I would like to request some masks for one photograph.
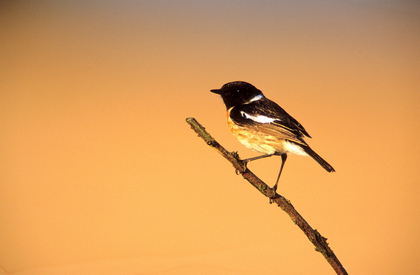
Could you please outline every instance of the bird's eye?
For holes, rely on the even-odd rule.
[[[241,91],[239,89],[235,91],[238,93]]]

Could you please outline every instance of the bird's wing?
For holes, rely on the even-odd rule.
[[[258,131],[263,132],[269,135],[282,137],[285,139],[293,141],[299,144],[306,145],[306,142],[303,140],[304,136],[310,137],[310,136],[301,124],[275,103],[269,99],[265,99],[252,102],[253,103],[238,106],[233,108],[231,112],[232,119],[236,121],[239,124],[255,127],[258,127]]]

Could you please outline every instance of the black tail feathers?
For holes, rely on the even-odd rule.
[[[335,169],[326,161],[314,151],[308,146],[302,146],[302,147],[306,153],[310,156],[316,161],[326,170],[329,172],[335,172]]]

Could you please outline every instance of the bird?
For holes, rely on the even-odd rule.
[[[254,85],[243,81],[233,81],[225,84],[219,89],[212,89],[211,92],[221,96],[226,107],[227,113],[227,122],[230,132],[246,147],[263,155],[241,160],[246,164],[251,161],[273,156],[281,156],[282,161],[276,182],[272,188],[275,195],[277,189],[279,180],[289,153],[304,156],[310,156],[324,168],[327,172],[335,172],[334,168],[311,148],[304,139],[305,137],[312,138],[301,124],[276,103],[265,97],[261,90],[257,89]]]

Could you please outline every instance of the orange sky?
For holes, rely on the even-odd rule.
[[[304,125],[313,138],[307,143],[336,168],[337,174],[328,174],[311,158],[289,156],[278,191],[290,200],[307,221],[325,237],[350,274],[419,274],[418,171],[419,149],[414,142],[419,133],[419,5],[412,1],[347,1],[297,2],[181,1],[172,4],[147,1],[105,4],[100,1],[76,4],[67,1],[20,4],[10,1],[0,5],[0,65],[0,147],[0,274],[335,274],[330,266],[288,217],[233,171],[232,166],[195,136],[184,119],[193,116],[227,149],[249,158],[256,155],[237,142],[227,130],[224,105],[220,97],[209,92],[229,81],[243,80],[254,84]],[[269,184],[274,184],[281,158],[270,158],[250,164],[249,168]]]

